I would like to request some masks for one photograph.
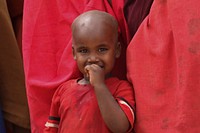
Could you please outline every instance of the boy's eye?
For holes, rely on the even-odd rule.
[[[100,52],[104,52],[108,50],[107,48],[99,48],[98,51]]]
[[[80,49],[79,52],[82,53],[87,53],[89,51],[86,49]]]

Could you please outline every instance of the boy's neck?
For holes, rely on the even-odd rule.
[[[90,84],[89,80],[85,79],[87,78],[83,78],[77,81],[77,83],[81,85],[83,85]]]

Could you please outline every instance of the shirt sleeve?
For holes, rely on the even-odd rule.
[[[115,94],[115,97],[119,105],[124,112],[129,121],[131,127],[130,128],[128,132],[132,131],[133,129],[135,117],[134,115],[135,107],[135,103],[134,94],[133,87],[128,82],[124,81],[120,83]]]
[[[44,133],[57,133],[58,131],[59,124],[60,120],[59,112],[60,104],[60,94],[62,94],[62,87],[59,87],[56,91],[53,96],[51,105],[50,112],[48,120],[45,125]]]

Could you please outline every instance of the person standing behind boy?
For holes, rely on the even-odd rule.
[[[127,71],[128,79],[134,84],[135,100],[136,102],[137,100],[135,113],[137,119],[134,124],[134,130],[138,133],[200,133],[200,89],[200,13],[200,0],[182,0],[181,2],[177,0],[154,0],[154,1],[149,14],[142,23],[134,36],[127,49]]]
[[[23,0],[15,0],[17,1],[9,0],[0,0],[0,104],[4,121],[5,127],[7,133],[30,133],[30,124],[29,111],[26,93],[25,79],[24,74],[23,63],[21,53],[21,43],[22,39],[21,37],[23,9]],[[0,133],[4,133],[1,130]]]
[[[118,41],[118,25],[116,20],[110,14],[101,11],[93,10],[84,13],[75,19],[72,25],[72,38],[73,42],[72,46],[73,52],[73,56],[83,77],[67,81],[58,88],[53,96],[50,114],[48,121],[45,125],[46,127],[44,131],[45,133],[50,132],[61,132],[59,133],[71,132],[92,133],[97,132],[101,133],[118,132],[131,132],[133,128],[134,118],[134,112],[133,108],[135,103],[134,100],[134,94],[132,86],[127,81],[112,77],[111,73],[116,59],[120,56],[121,47]]]

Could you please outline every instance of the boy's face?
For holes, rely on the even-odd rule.
[[[77,62],[78,67],[81,72],[86,76],[85,67],[86,66],[91,64],[95,64],[104,69],[104,71],[105,75],[109,73],[110,73],[113,68],[115,62],[115,58],[117,58],[120,56],[120,52],[121,48],[116,39],[116,35],[117,36],[114,32],[111,27],[107,26],[94,26],[90,25],[90,27],[82,27],[77,29],[73,34],[73,52],[74,58]]]

